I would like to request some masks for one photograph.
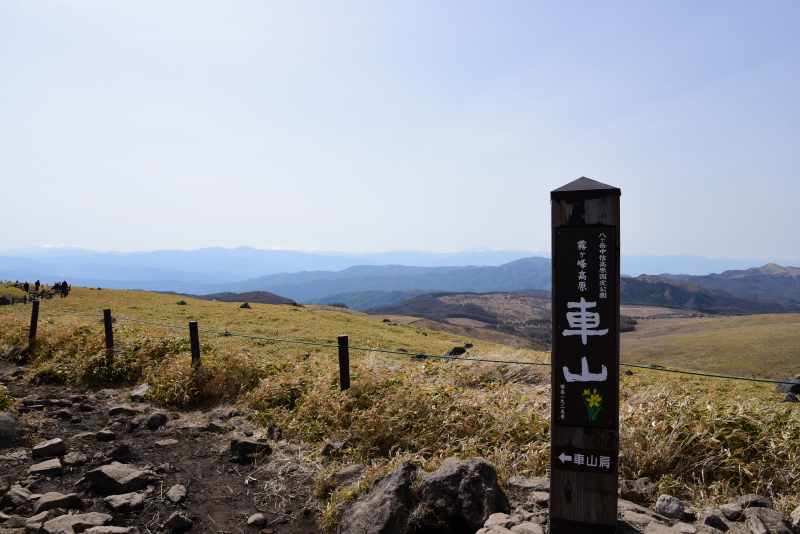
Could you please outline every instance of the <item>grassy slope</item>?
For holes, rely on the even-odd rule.
[[[330,462],[330,471],[359,460],[382,472],[403,459],[409,459],[430,470],[448,456],[484,456],[496,466],[501,477],[546,474],[549,463],[549,367],[413,360],[405,356],[353,351],[351,358],[353,383],[350,392],[339,392],[335,349],[203,334],[203,364],[199,373],[191,370],[185,331],[118,321],[114,333],[120,348],[110,363],[103,352],[103,329],[95,316],[70,315],[41,310],[39,357],[28,364],[35,370],[51,371],[57,379],[76,384],[131,384],[150,380],[155,402],[192,402],[228,398],[259,414],[260,421],[279,421],[287,436],[321,444],[334,437],[347,439],[356,446],[348,457]],[[621,376],[620,476],[651,476],[663,491],[692,501],[695,506],[722,502],[735,494],[772,491],[782,512],[797,506],[800,475],[800,423],[796,406],[775,404],[779,397],[769,385],[674,375],[637,369],[633,376]],[[176,306],[179,297],[141,292],[75,289],[69,298],[44,301],[42,305],[95,313],[110,307],[116,316],[184,325],[193,318],[205,329],[333,344],[338,334],[348,334],[352,345],[441,354],[468,339],[430,331],[422,337],[414,326],[392,326],[361,314],[286,306],[254,305],[252,310],[240,310],[237,304],[188,300],[189,306]],[[0,310],[0,350],[25,343],[31,306]],[[476,341],[470,355],[499,359],[546,362],[550,355]],[[353,492],[334,490],[327,515],[331,526]]]
[[[800,372],[800,349],[797,342],[800,331],[800,314],[777,314],[738,317],[640,320],[636,331],[622,335],[621,360],[627,363],[654,364],[728,375],[776,379],[790,377]]]

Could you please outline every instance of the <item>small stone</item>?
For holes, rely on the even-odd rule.
[[[87,457],[83,454],[76,452],[70,452],[63,457],[62,462],[64,465],[71,466],[79,466],[85,464],[87,461]]]
[[[744,508],[762,507],[765,508],[773,508],[773,503],[771,499],[767,497],[762,496],[753,494],[749,494],[738,498],[733,501],[734,503],[739,504]]]
[[[128,403],[124,404],[113,407],[108,411],[108,415],[112,417],[120,415],[127,416],[133,416],[137,415],[141,412],[143,408],[134,406]]]
[[[644,534],[675,534],[675,530],[674,530],[665,524],[654,521],[647,525],[646,529],[644,530]]]
[[[743,508],[741,504],[735,503],[729,503],[719,507],[719,509],[723,514],[726,518],[732,521],[737,521],[741,516]]]
[[[203,430],[214,433],[218,433],[224,431],[227,426],[222,421],[216,420],[211,421],[202,428]]]
[[[267,435],[268,439],[275,441],[280,441],[282,438],[282,430],[280,426],[276,423],[271,421],[268,426],[267,431]]]
[[[25,527],[27,522],[26,518],[19,516],[12,516],[8,519],[7,519],[3,525],[4,529],[1,531],[5,533],[5,529],[9,529],[21,528]]]
[[[232,410],[227,408],[217,408],[208,413],[209,420],[213,421],[214,420],[225,421],[230,418],[232,414]]]
[[[681,500],[669,495],[660,495],[657,501],[654,508],[657,513],[670,518],[679,520],[683,519],[684,513],[684,506]]]
[[[358,478],[361,474],[367,467],[363,464],[356,464],[347,467],[333,474],[332,478],[339,484],[345,483]]]
[[[71,412],[67,409],[57,410],[54,414],[53,412],[53,417],[63,420],[71,420],[72,416]]]
[[[130,448],[127,444],[121,444],[110,452],[107,456],[111,459],[115,460],[122,463],[128,463],[132,458],[132,452]]]
[[[185,499],[187,492],[186,488],[180,484],[176,484],[169,489],[167,493],[167,498],[173,503],[177,504],[181,502]]]
[[[32,448],[32,458],[39,458],[56,456],[62,454],[66,451],[66,446],[62,439],[56,438],[51,440],[39,443]]]
[[[722,513],[720,510],[712,508],[712,509],[707,510],[705,515],[701,521],[701,524],[709,526],[725,532],[729,531],[729,527],[725,521]]]
[[[635,502],[651,502],[658,488],[651,482],[649,478],[641,478],[636,480],[623,480],[620,484],[619,491],[621,498]]]
[[[102,442],[106,442],[111,441],[116,439],[116,433],[111,430],[106,428],[99,431],[95,434],[96,440]]]
[[[241,461],[245,461],[249,457],[256,454],[263,453],[270,454],[272,449],[267,443],[260,443],[255,441],[235,438],[231,441],[230,452]]]
[[[524,522],[512,527],[511,527],[510,531],[516,534],[544,534],[542,526],[538,524],[530,522]]]
[[[78,424],[82,422],[82,418],[78,415],[75,415],[70,417],[70,423],[74,424]]]
[[[627,369],[623,369],[618,372],[623,375],[629,376],[633,375],[633,372]]]
[[[83,502],[77,493],[63,494],[56,492],[49,492],[42,495],[34,506],[33,510],[36,514],[57,508],[68,509],[78,509],[82,507]]]
[[[139,511],[144,508],[144,500],[142,495],[138,493],[129,493],[125,494],[121,494],[108,496],[103,500],[112,511],[120,513],[125,513]]]
[[[180,529],[188,527],[192,524],[192,520],[182,511],[176,511],[172,513],[164,524],[165,527],[172,529]]]
[[[795,528],[800,527],[800,506],[798,506],[795,510],[791,512],[790,516],[792,523],[792,524]]]
[[[696,534],[697,530],[694,526],[683,522],[679,522],[674,524],[672,528],[677,531],[683,534]]]
[[[528,494],[527,502],[538,504],[536,505],[547,507],[549,502],[550,495],[549,492],[534,491]]]
[[[28,475],[51,476],[55,476],[63,474],[63,467],[58,459],[52,459],[31,466],[28,470]]]
[[[487,528],[501,527],[507,529],[509,529],[517,524],[508,514],[502,513],[495,513],[491,514],[484,524],[484,527]]]
[[[132,390],[130,397],[133,402],[144,402],[145,398],[149,393],[150,387],[148,383],[145,383],[138,386]]]
[[[247,519],[247,524],[259,527],[263,527],[266,522],[267,522],[267,518],[261,513],[256,514],[252,515]]]
[[[166,413],[158,411],[159,412],[154,412],[148,417],[147,425],[150,430],[155,430],[163,426],[167,423],[168,418]]]
[[[156,442],[156,445],[160,447],[167,447],[175,445],[179,443],[179,441],[175,439],[164,439],[166,440],[161,440]]]
[[[352,445],[348,442],[343,440],[336,440],[332,442],[327,444],[326,444],[322,451],[322,455],[331,457],[336,456],[340,456],[350,449],[352,449]]]

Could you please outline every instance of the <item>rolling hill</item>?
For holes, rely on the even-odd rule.
[[[720,273],[701,276],[675,275],[662,275],[668,278],[693,283],[708,289],[725,291],[741,298],[759,301],[772,301],[792,303],[800,303],[800,268],[770,263],[760,267],[743,270],[731,270]]]

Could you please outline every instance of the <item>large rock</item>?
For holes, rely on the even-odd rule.
[[[417,470],[417,466],[405,460],[400,466],[387,475],[378,479],[369,490],[358,497],[345,511],[336,530],[337,534],[403,534],[406,529],[412,506],[411,491],[412,478]]]
[[[10,446],[21,434],[21,427],[16,415],[2,411],[0,414],[0,448]]]
[[[84,477],[96,486],[116,494],[133,492],[138,490],[145,486],[148,480],[147,473],[117,462],[112,463],[87,472]]]
[[[684,506],[681,500],[669,495],[660,495],[657,501],[654,508],[656,512],[662,515],[673,519],[682,520],[684,516]]]
[[[41,512],[27,519],[25,527],[28,532],[38,532],[44,523],[49,520],[56,516],[55,510],[46,510],[48,511]]]
[[[144,500],[142,495],[138,493],[127,493],[125,494],[113,495],[109,496],[104,499],[105,504],[114,512],[123,513],[138,511],[143,510],[144,506]]]
[[[549,477],[529,477],[515,476],[509,478],[507,484],[509,492],[522,500],[527,500],[535,493],[549,492],[550,482]]]
[[[66,446],[62,439],[56,438],[51,440],[39,443],[32,448],[32,457],[35,458],[51,457],[63,454],[66,450]]]
[[[631,501],[640,503],[647,502],[651,502],[657,491],[657,487],[651,482],[649,478],[641,478],[636,480],[623,480],[619,486],[619,495],[624,499]]]
[[[42,495],[37,502],[33,509],[34,513],[36,514],[57,508],[68,509],[80,509],[83,503],[82,500],[77,493],[64,494],[57,492],[49,492]]]
[[[85,514],[67,515],[63,515],[44,522],[39,532],[41,534],[70,534],[84,532],[86,529],[97,526],[101,526],[111,522],[112,518],[110,515],[96,512],[91,512]]]
[[[468,460],[460,460],[453,458],[447,458],[439,469],[426,475],[423,486],[423,500],[431,504],[431,510],[438,519],[449,524],[451,529],[457,532],[462,531],[476,532],[495,511],[499,490],[496,471],[490,463],[481,458],[472,458]]]
[[[159,411],[151,413],[148,418],[147,425],[150,430],[156,430],[166,424],[168,419],[166,413]]]

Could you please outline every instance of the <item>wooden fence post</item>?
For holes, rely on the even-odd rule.
[[[349,390],[350,386],[349,354],[348,339],[348,335],[340,335],[338,338],[338,350],[340,374],[340,387],[341,391]]]
[[[619,427],[619,327],[620,189],[583,177],[551,192],[552,250],[551,466],[549,517],[551,534],[593,533],[608,534],[616,532],[617,514]]]
[[[103,311],[105,331],[105,335],[106,349],[109,350],[113,349],[114,344],[113,337],[113,330],[112,323],[113,319],[111,315],[111,309],[104,309]]]
[[[199,334],[197,321],[189,321],[189,327],[191,347],[192,363],[195,367],[200,364],[200,351]]]
[[[30,327],[29,334],[29,348],[32,350],[35,344],[35,340],[38,326],[39,300],[34,300],[32,304],[32,310]]]

